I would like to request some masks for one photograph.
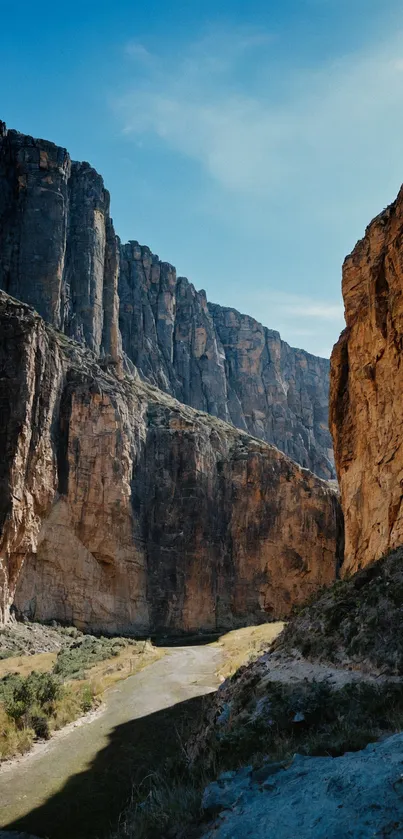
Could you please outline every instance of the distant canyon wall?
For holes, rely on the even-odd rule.
[[[266,328],[252,318],[235,310],[208,303],[204,291],[197,291],[186,278],[178,277],[172,265],[163,262],[146,247],[131,242],[121,247],[121,265],[119,279],[120,313],[119,319],[124,349],[143,377],[183,402],[227,421],[255,436],[273,444],[299,463],[325,479],[335,477],[332,444],[328,426],[329,361],[292,348],[281,339],[278,332]]]
[[[90,351],[46,324],[33,309],[0,292],[0,483],[0,610],[4,621],[11,607],[38,620],[54,619],[105,632],[172,633],[219,630],[287,615],[294,604],[301,602],[317,588],[334,580],[341,554],[342,524],[337,496],[328,484],[292,462],[275,448],[215,418],[186,406],[141,380],[101,368]]]
[[[294,460],[324,478],[335,477],[331,439],[327,424],[329,361],[289,347],[275,331],[267,329],[252,318],[207,302],[205,292],[197,292],[186,278],[177,278],[175,269],[135,241],[121,246],[110,219],[109,195],[99,174],[87,163],[73,163],[65,149],[8,129],[0,122],[0,289],[33,306],[47,322],[92,350],[96,356],[120,369],[123,343],[124,358],[137,367],[142,378],[196,409],[203,410],[277,446]]]

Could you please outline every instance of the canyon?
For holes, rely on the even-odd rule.
[[[342,521],[336,490],[319,476],[333,477],[332,454],[326,419],[328,362],[287,346],[277,333],[232,310],[212,305],[169,265],[135,242],[122,246],[114,233],[109,196],[100,177],[88,163],[74,163],[63,148],[6,129],[0,124],[0,444],[4,454],[0,466],[0,560],[1,620],[7,620],[11,611],[38,620],[59,620],[92,631],[150,633],[210,632],[282,617],[319,587],[332,582],[342,561]]]
[[[208,412],[281,449],[304,467],[327,479],[335,477],[332,445],[327,421],[329,378],[329,361],[289,347],[274,330],[269,330],[250,317],[208,302],[204,291],[197,292],[187,278],[177,278],[175,268],[135,241],[122,245],[115,233],[110,214],[110,198],[100,175],[89,164],[72,162],[65,148],[9,130],[0,123],[0,289],[33,306],[48,323],[88,347],[105,361],[120,366],[123,348],[126,365],[134,364],[142,378],[192,407]]]
[[[254,436],[273,444],[294,460],[325,479],[335,478],[333,451],[328,425],[329,361],[298,349],[291,348],[275,330],[268,329],[251,317],[232,309],[209,303],[203,290],[198,292],[184,276],[177,278],[174,268],[137,242],[131,242],[121,247],[119,282],[119,318],[123,348],[143,378],[185,403],[225,420]]]
[[[33,309],[0,292],[0,404],[2,409],[1,446],[6,455],[1,464],[1,569],[3,577],[3,620],[12,602],[21,613],[38,620],[58,619],[85,628],[113,632],[210,631],[281,616],[316,589],[334,579],[342,548],[342,524],[336,492],[325,482],[298,466],[276,449],[215,418],[185,406],[130,374],[121,378],[101,368],[90,351],[48,326]]]
[[[303,823],[302,835],[332,836],[354,824],[390,835],[400,832],[403,816],[399,798],[401,735],[387,736],[402,726],[401,678],[403,669],[401,642],[403,516],[401,506],[403,480],[400,359],[403,345],[403,193],[371,223],[343,266],[343,292],[347,325],[333,351],[330,368],[330,424],[342,504],[333,483],[333,456],[327,424],[328,363],[283,343],[278,333],[233,309],[212,304],[170,265],[134,240],[122,246],[115,234],[102,178],[86,163],[73,163],[64,149],[7,130],[0,126],[0,450],[0,620],[55,621],[100,633],[169,636],[220,632],[289,616],[300,605],[275,643],[232,675],[195,713],[195,727],[176,761],[187,768],[179,786],[163,773],[154,780],[175,836],[203,812],[205,836],[267,835],[267,825],[286,837]],[[195,699],[217,686],[216,649],[208,645],[178,649],[159,662],[107,699],[120,720],[133,723],[132,697],[145,703],[140,730],[162,726],[163,737],[184,712],[177,696]],[[67,836],[52,806],[70,808],[69,794],[58,791],[45,755],[42,766],[50,801],[39,808],[32,779],[17,770],[8,806],[14,827],[33,829]],[[95,773],[100,814],[111,805],[101,777],[117,730],[109,719],[111,739],[85,775],[88,800],[94,801],[91,784]],[[132,836],[153,802],[152,784],[146,798],[141,783],[131,797],[132,827],[123,820],[117,836]],[[93,753],[91,735],[72,734],[70,743],[82,741],[84,757]],[[351,797],[341,775],[364,775]],[[129,731],[119,724],[117,766]],[[82,772],[69,781],[74,797],[83,784]],[[68,749],[59,772],[75,772]],[[34,808],[25,820],[20,790]],[[356,797],[369,790],[367,806],[357,808]],[[168,718],[157,717],[165,698],[170,702]],[[193,817],[186,801],[196,801]],[[154,753],[160,767],[160,743]]]

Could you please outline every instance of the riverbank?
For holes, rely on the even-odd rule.
[[[98,708],[105,690],[117,682],[137,672],[145,666],[163,656],[163,650],[154,648],[150,642],[121,638],[99,638],[81,633],[74,627],[48,627],[37,624],[22,624],[14,623],[0,632],[0,739],[0,762],[16,759],[28,752],[40,742],[49,740],[56,732]]]
[[[171,760],[179,758],[182,746],[196,722],[202,715],[206,695],[215,691],[221,681],[217,674],[223,653],[212,645],[169,649],[163,657],[133,676],[117,683],[104,694],[104,711],[87,724],[73,728],[66,737],[58,736],[49,741],[46,750],[30,754],[19,763],[0,768],[0,799],[2,803],[0,827],[25,832],[51,839],[101,839],[111,835],[135,788],[139,789],[145,780]]]

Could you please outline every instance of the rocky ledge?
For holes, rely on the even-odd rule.
[[[289,346],[275,330],[268,329],[254,319],[235,310],[208,303],[204,291],[199,291],[184,277],[177,278],[175,268],[136,241],[121,247],[119,283],[120,310],[119,319],[124,351],[136,366],[144,379],[193,407],[210,413],[257,437],[275,445],[293,459],[325,479],[335,478],[332,444],[328,427],[329,361]]]

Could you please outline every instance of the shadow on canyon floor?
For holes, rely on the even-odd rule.
[[[116,826],[120,815],[132,796],[133,787],[141,783],[148,774],[161,769],[168,758],[174,758],[180,754],[182,746],[194,723],[202,714],[209,699],[207,695],[192,698],[155,713],[117,726],[110,735],[108,745],[97,753],[96,757],[87,770],[71,777],[61,790],[47,800],[44,804],[6,826],[7,829],[25,831],[47,839],[105,839]]]

